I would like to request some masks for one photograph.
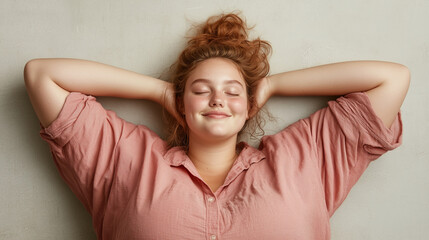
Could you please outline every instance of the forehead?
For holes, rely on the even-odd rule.
[[[186,85],[190,85],[195,81],[201,81],[201,79],[204,79],[206,83],[230,83],[237,82],[245,86],[245,81],[241,73],[238,68],[238,67],[235,63],[228,59],[220,58],[211,58],[206,60],[205,60],[198,64],[196,68],[193,70],[188,79]]]

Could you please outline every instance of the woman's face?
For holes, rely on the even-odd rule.
[[[248,101],[245,81],[234,63],[230,60],[222,58],[210,58],[198,64],[196,68],[191,73],[186,83],[184,95],[184,111],[185,117],[189,130],[189,138],[196,137],[200,139],[209,141],[227,139],[233,137],[237,137],[238,132],[240,131],[248,118]]]

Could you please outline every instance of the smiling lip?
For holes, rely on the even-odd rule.
[[[223,112],[215,111],[212,111],[208,112],[201,114],[206,117],[215,118],[217,119],[230,117],[232,115]]]

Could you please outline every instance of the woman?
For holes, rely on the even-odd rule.
[[[402,128],[399,110],[407,91],[410,78],[408,69],[400,64],[377,61],[357,61],[330,64],[268,76],[270,45],[262,40],[248,40],[246,23],[234,13],[210,18],[189,42],[177,61],[172,83],[95,62],[73,59],[36,59],[28,62],[24,71],[26,87],[36,113],[43,127],[40,134],[50,145],[57,167],[65,180],[93,217],[93,223],[98,239],[330,239],[329,218],[340,205],[370,162],[401,143]],[[344,95],[308,117],[289,126],[277,134],[263,137],[259,149],[236,141],[246,125],[260,126],[258,111],[272,95]],[[126,122],[104,108],[89,95],[147,99],[160,103],[176,119],[169,125],[171,134],[166,142],[146,127]]]

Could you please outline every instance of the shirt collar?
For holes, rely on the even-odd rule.
[[[180,146],[176,147],[174,147],[170,149],[165,153],[164,158],[171,166],[178,166],[182,165],[188,160],[190,160],[185,151],[185,148]]]
[[[251,146],[244,142],[240,142],[236,147],[241,150],[238,156],[234,165],[241,163],[244,169],[248,169],[253,163],[257,163],[263,159],[265,159],[265,155],[259,150]],[[172,166],[177,166],[184,165],[186,162],[191,161],[187,155],[184,147],[174,147],[165,152],[164,159]]]

